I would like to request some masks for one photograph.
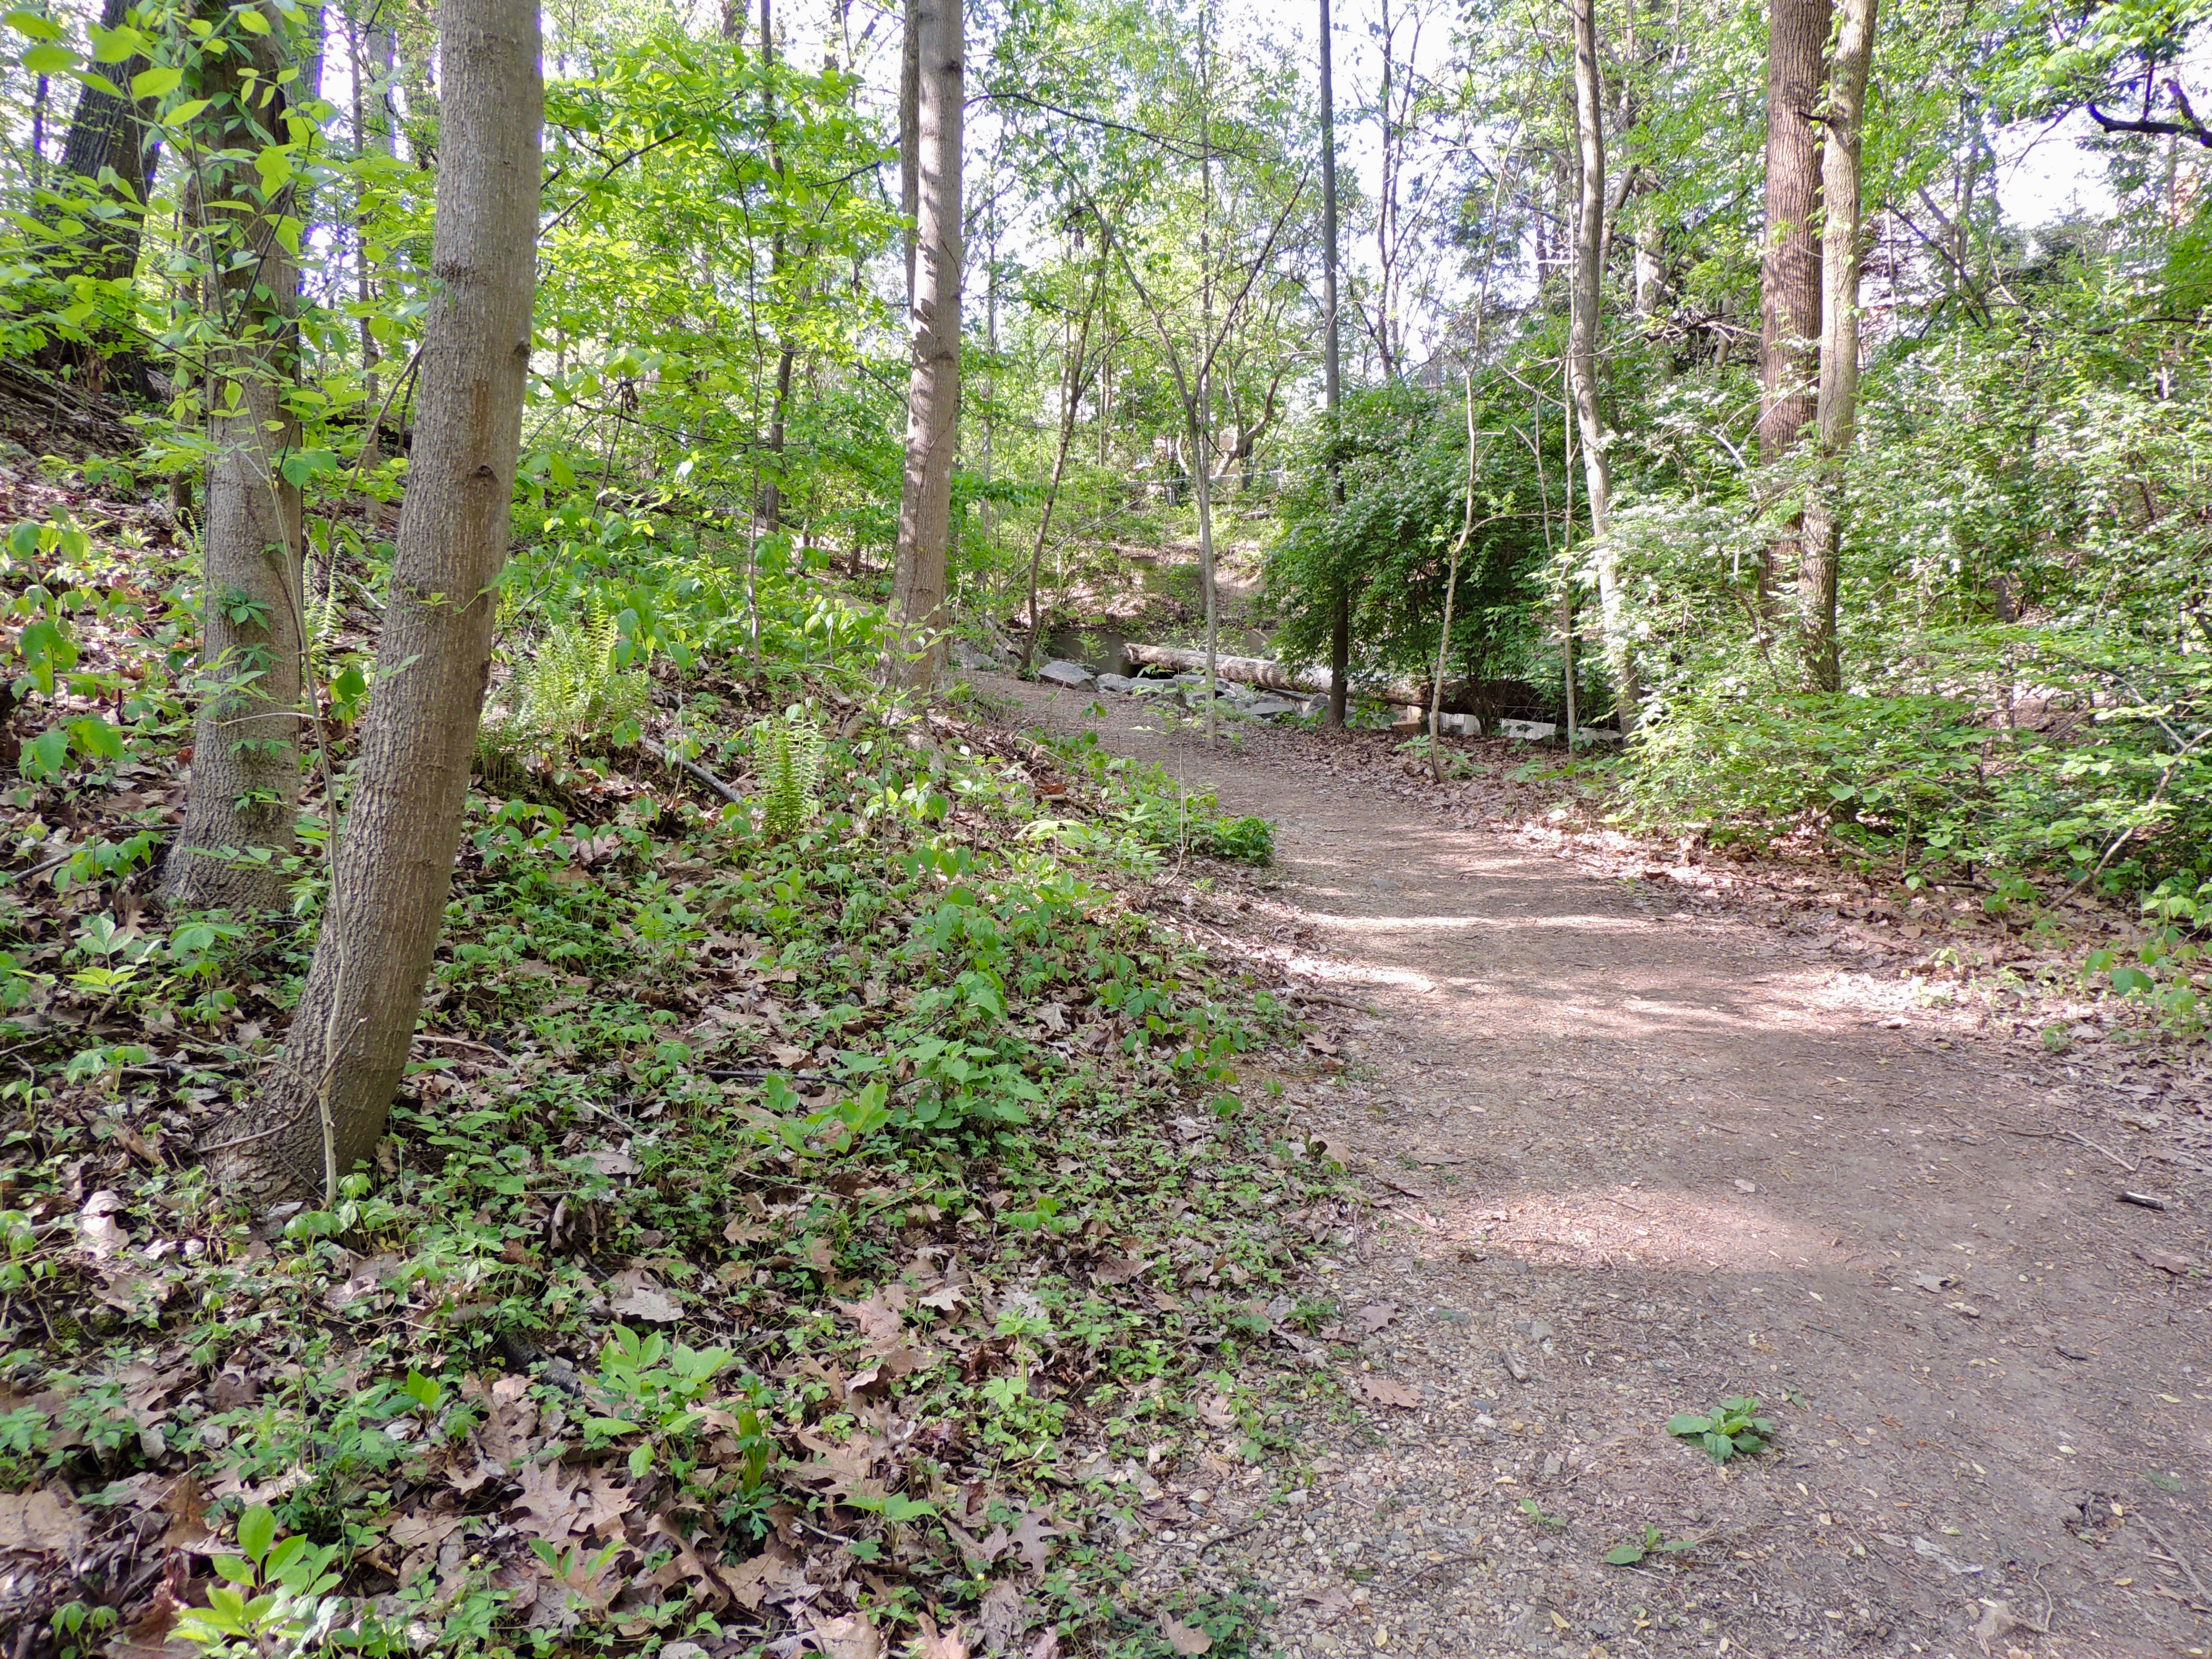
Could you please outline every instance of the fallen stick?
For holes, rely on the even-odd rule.
[[[690,761],[672,755],[653,740],[641,738],[638,744],[647,754],[665,765],[680,769],[712,789],[731,803],[743,805],[745,798],[709,771]]]

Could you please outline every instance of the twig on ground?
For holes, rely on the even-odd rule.
[[[2148,1517],[2138,1511],[2136,1516],[2151,1538],[2188,1579],[2201,1601],[2212,1605],[2212,1592],[2208,1590],[2188,1558],[2162,1534]]]
[[[2112,1161],[2127,1173],[2133,1174],[2141,1167],[2142,1159],[2131,1163],[2109,1149],[2074,1131],[2026,1130],[2000,1127],[1999,1132],[2017,1138],[2034,1138],[2063,1139],[2098,1152]]]
[[[692,762],[673,755],[659,744],[648,738],[640,738],[638,745],[648,755],[665,766],[679,769],[707,786],[731,803],[742,805],[745,799],[741,794],[711,772]]]

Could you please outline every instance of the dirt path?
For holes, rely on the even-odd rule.
[[[1972,1046],[1928,1013],[1881,1006],[1776,933],[1718,907],[1600,878],[1366,787],[1328,791],[1291,768],[1167,738],[1124,699],[1087,718],[1093,699],[994,678],[986,688],[1053,726],[1089,725],[1116,751],[1146,756],[1278,824],[1280,893],[1318,940],[1301,969],[1331,980],[1376,1018],[1347,1017],[1340,1069],[1287,1081],[1305,1122],[1369,1177],[1377,1216],[1302,1295],[1333,1301],[1364,1343],[1355,1407],[1298,1427],[1312,1485],[1271,1496],[1217,1455],[1173,1485],[1196,1518],[1152,1552],[1152,1577],[1255,1586],[1273,1607],[1267,1635],[1286,1655],[1572,1653],[2201,1655],[2212,1646],[2212,1414],[2205,1277],[2164,1269],[2207,1259],[2202,1174],[2168,1162],[2126,1176],[2101,1153],[2049,1133],[2074,1128],[2121,1150],[2061,1075],[2012,1050]],[[1662,1431],[1667,1419],[1744,1391],[1762,1396],[1781,1428],[1771,1450],[1722,1470]],[[1600,1560],[1650,1525],[1697,1548],[1638,1568]],[[2148,1186],[2172,1203],[2163,1213],[2118,1202],[2121,1188]]]

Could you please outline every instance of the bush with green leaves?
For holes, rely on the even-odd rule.
[[[490,756],[510,757],[573,752],[595,740],[623,746],[635,742],[651,701],[651,686],[641,667],[623,667],[617,653],[623,640],[616,617],[595,597],[585,623],[556,624],[515,653],[511,676],[497,693],[482,723],[480,744]]]
[[[754,766],[762,785],[761,803],[763,830],[773,839],[786,839],[811,821],[820,808],[817,796],[824,752],[824,735],[805,705],[795,704],[787,708],[781,718],[766,718],[753,724],[749,733]]]
[[[1676,1414],[1667,1422],[1668,1434],[1697,1442],[1715,1463],[1724,1463],[1738,1456],[1755,1455],[1770,1444],[1778,1431],[1771,1419],[1761,1414],[1762,1403],[1755,1395],[1727,1398],[1709,1412]]]

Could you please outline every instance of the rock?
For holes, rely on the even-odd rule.
[[[1046,664],[1038,672],[1037,678],[1042,681],[1073,689],[1090,689],[1096,684],[1096,677],[1084,665],[1064,659],[1058,659]]]
[[[949,653],[954,666],[967,671],[998,671],[1003,666],[997,656],[988,648],[964,639],[956,638],[950,644]]]
[[[1623,734],[1618,731],[1602,727],[1578,726],[1574,734],[1574,741],[1578,744],[1616,744],[1623,742]]]
[[[1255,718],[1272,718],[1282,714],[1303,712],[1304,705],[1297,702],[1281,697],[1263,696],[1248,705],[1245,711]]]
[[[1498,732],[1501,736],[1528,741],[1549,740],[1557,735],[1559,728],[1556,723],[1517,720],[1503,720],[1498,722]]]
[[[1125,695],[1133,694],[1138,690],[1139,683],[1126,676],[1109,673],[1098,675],[1096,687],[1100,690]]]
[[[1468,714],[1439,713],[1438,727],[1442,734],[1462,737],[1480,737],[1482,733],[1481,721],[1478,716]]]

